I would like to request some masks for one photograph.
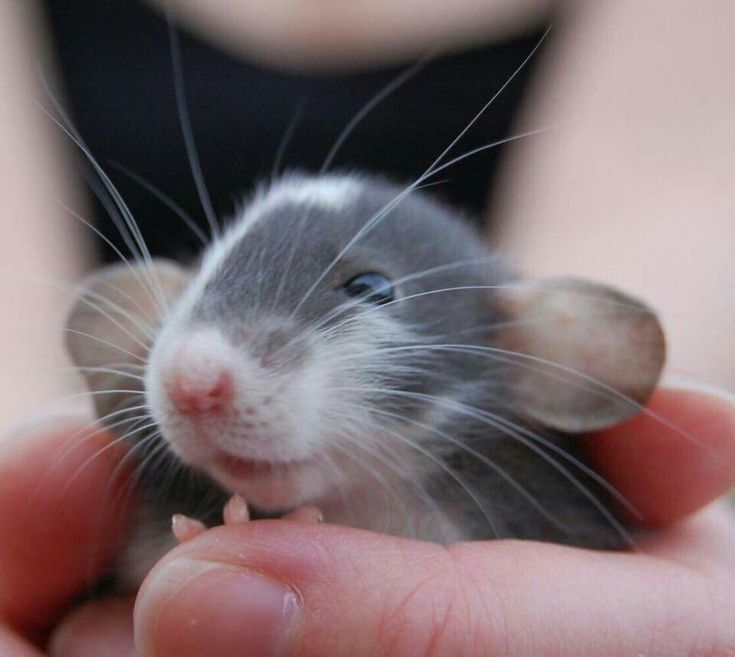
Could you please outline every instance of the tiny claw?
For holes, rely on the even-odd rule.
[[[321,523],[324,519],[321,510],[313,506],[303,506],[285,515],[283,518],[297,522],[314,523]]]
[[[249,521],[250,517],[249,510],[246,502],[241,496],[236,494],[230,498],[224,507],[223,512],[224,524],[241,524]]]
[[[177,541],[181,544],[188,541],[197,536],[206,530],[206,526],[202,522],[181,514],[174,514],[172,517],[172,531]]]

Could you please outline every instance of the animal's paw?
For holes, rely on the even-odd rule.
[[[186,542],[204,532],[208,528],[200,521],[181,514],[175,514],[172,518],[172,531],[179,544]],[[223,507],[223,521],[225,525],[241,524],[250,521],[249,510],[246,501],[239,495],[233,495]],[[291,520],[296,522],[317,523],[323,521],[323,515],[317,507],[309,506],[303,506],[283,516],[283,519]]]
[[[206,526],[200,521],[181,514],[173,514],[171,521],[171,527],[175,538],[179,544],[189,541],[206,530]]]
[[[231,497],[225,505],[223,509],[223,519],[225,525],[238,524],[244,523],[250,521],[250,513],[246,502],[241,496],[236,494]]]

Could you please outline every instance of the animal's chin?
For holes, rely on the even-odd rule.
[[[211,467],[216,471],[233,480],[275,478],[286,477],[299,469],[303,469],[310,460],[302,460],[286,462],[280,462],[243,458],[224,452],[218,452],[213,456]]]
[[[243,458],[224,452],[218,452],[212,457],[207,468],[210,475],[229,491],[243,495],[248,502],[265,511],[290,508],[300,505],[317,497],[322,493],[318,466],[315,459],[309,459],[281,462]]]

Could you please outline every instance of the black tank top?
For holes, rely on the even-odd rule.
[[[140,1],[100,2],[96,0],[45,0],[45,6],[71,116],[88,146],[119,188],[140,225],[153,254],[183,258],[196,251],[197,241],[179,218],[152,195],[110,165],[111,161],[123,165],[165,192],[202,226],[206,225],[188,163],[177,114],[167,24],[160,14]],[[183,32],[180,37],[185,85],[191,121],[206,183],[217,214],[227,216],[256,182],[270,177],[279,146],[295,115],[298,121],[281,160],[285,168],[317,171],[341,130],[372,96],[412,64],[333,74],[309,74],[286,72],[235,58]],[[377,107],[346,140],[332,169],[376,171],[402,183],[419,176],[529,54],[541,36],[540,28],[514,38],[435,59]],[[504,149],[500,147],[476,155],[440,174],[433,192],[478,218],[492,196],[493,183]],[[452,152],[458,154],[512,134],[514,119],[539,56],[520,74]],[[99,203],[93,217],[104,233],[125,252],[125,246]],[[100,255],[106,262],[116,259],[110,248],[99,241]]]

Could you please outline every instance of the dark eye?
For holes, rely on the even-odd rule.
[[[395,299],[394,290],[392,284],[384,275],[373,272],[368,272],[356,276],[343,285],[345,291],[350,297],[360,298],[366,302],[373,304],[380,305],[391,302]]]

